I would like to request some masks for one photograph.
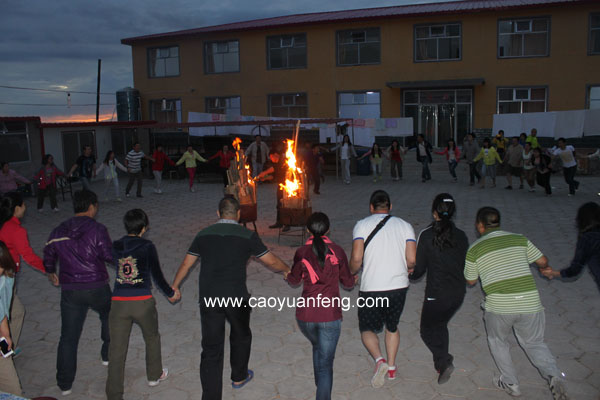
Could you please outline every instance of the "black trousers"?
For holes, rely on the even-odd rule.
[[[575,192],[579,185],[579,182],[574,179],[576,174],[577,166],[567,168],[563,168],[564,178],[566,182],[569,186],[569,193],[571,194],[575,194]]]
[[[56,193],[57,191],[55,186],[49,185],[48,187],[44,189],[39,189],[38,187],[37,200],[37,206],[38,210],[43,208],[44,200],[44,199],[47,193],[50,199],[51,208],[53,209],[57,208],[57,204]]]
[[[320,182],[321,184],[320,175],[318,169],[314,169],[316,170],[309,170],[309,174],[311,182],[314,186],[313,191],[316,193],[318,193],[320,189]]]
[[[478,182],[481,178],[477,168],[478,164],[477,162],[471,162],[470,164],[469,162],[470,182],[470,183],[474,183],[476,178]]]
[[[128,175],[128,183],[126,187],[126,194],[129,194],[132,187],[135,181],[137,181],[137,189],[136,193],[139,197],[142,193],[142,182],[143,178],[142,171],[140,171],[135,173],[129,172]]]
[[[426,297],[422,308],[420,328],[420,334],[422,339],[433,355],[434,366],[437,371],[442,371],[453,362],[453,356],[448,352],[449,348],[449,335],[447,327],[448,322],[460,307],[464,299],[464,293],[448,297],[440,297],[430,300]]]
[[[550,183],[550,179],[551,173],[549,172],[543,174],[539,172],[536,173],[537,181],[538,185],[539,185],[545,188],[546,195],[547,194],[551,194],[552,192]]]
[[[251,350],[252,334],[249,326],[251,309],[245,301],[243,307],[205,307],[201,298],[200,312],[202,336],[202,350],[200,366],[200,377],[203,391],[201,400],[221,400],[223,387],[222,377],[223,373],[224,346],[225,334],[225,321],[230,323],[230,352],[231,380],[237,382],[242,381],[248,377],[248,364]]]
[[[111,291],[108,284],[100,288],[87,290],[61,290],[61,334],[57,354],[57,384],[61,390],[70,390],[76,375],[78,344],[87,313],[90,308],[99,314],[101,325],[101,338],[102,342],[101,359],[107,361],[110,340],[108,319],[111,306]]]
[[[219,167],[220,171],[222,175],[223,183],[225,187],[229,184],[227,173],[228,169],[227,168]]]

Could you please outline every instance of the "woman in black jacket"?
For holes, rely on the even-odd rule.
[[[600,291],[600,204],[593,202],[589,202],[584,204],[579,208],[576,219],[576,223],[578,231],[578,237],[575,254],[569,267],[561,270],[554,270],[549,267],[541,272],[550,279],[557,277],[566,278],[577,278],[580,274],[587,263]]]
[[[433,354],[434,366],[439,373],[438,384],[442,384],[448,381],[454,369],[453,356],[448,352],[449,340],[447,325],[449,321],[462,304],[466,289],[466,284],[463,272],[465,263],[465,259],[469,244],[465,233],[456,227],[452,221],[456,208],[454,200],[450,194],[443,193],[436,196],[432,204],[433,223],[420,234],[418,240],[416,266],[410,280],[417,280],[427,273],[427,278],[424,302],[421,315],[420,334],[424,342]]]

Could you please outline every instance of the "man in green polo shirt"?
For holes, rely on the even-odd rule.
[[[501,374],[500,377],[494,378],[494,384],[514,397],[521,394],[518,383],[517,374],[510,355],[510,345],[507,340],[508,335],[514,330],[517,340],[526,353],[529,359],[549,383],[554,399],[568,399],[562,373],[558,369],[555,359],[544,342],[545,314],[530,267],[533,262],[541,269],[549,268],[547,258],[524,236],[500,230],[500,213],[496,208],[484,207],[478,211],[476,219],[476,228],[481,237],[471,245],[467,253],[464,274],[468,284],[475,285],[480,278],[485,296],[485,310],[484,319],[490,351]]]

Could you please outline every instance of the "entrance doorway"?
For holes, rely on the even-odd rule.
[[[472,89],[454,89],[452,90],[408,90],[404,92],[404,117],[413,117],[414,134],[423,134],[428,141],[435,147],[444,147],[451,138],[461,144],[466,134],[471,131],[472,121]]]

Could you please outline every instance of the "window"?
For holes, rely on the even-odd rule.
[[[297,34],[293,35],[286,35],[269,37],[267,38],[268,64],[268,69],[281,69],[306,68],[307,64],[306,34]]]
[[[273,117],[296,118],[304,118],[308,117],[307,93],[296,93],[294,94],[274,94],[268,96],[269,110],[269,115]]]
[[[598,86],[589,86],[588,91],[588,100],[587,104],[589,109],[600,109],[600,85],[596,85]]]
[[[588,39],[589,45],[589,54],[600,54],[600,13],[590,14],[590,28],[589,41]]]
[[[179,49],[177,45],[172,47],[152,48],[148,49],[148,73],[150,78],[177,76],[179,75]]]
[[[337,32],[337,65],[351,65],[374,64],[380,63],[380,28],[368,28],[366,29],[341,31]]]
[[[150,100],[150,118],[160,123],[182,123],[181,100],[179,99],[162,99],[160,100]]]
[[[206,101],[206,112],[216,114],[225,114],[235,116],[241,115],[240,96],[236,97],[207,97],[205,101]]]
[[[500,20],[498,24],[498,57],[502,58],[544,56],[549,56],[549,28],[550,22],[549,18],[533,18],[531,19]]]
[[[518,88],[498,88],[497,113],[501,114],[508,113],[518,113],[541,112],[546,112],[546,88],[542,87],[532,88],[520,87]]]
[[[461,60],[461,24],[455,24],[433,25],[427,25],[415,26],[415,61],[432,61]]]
[[[205,43],[204,50],[205,73],[216,73],[239,72],[239,41],[236,40],[232,41],[210,42]]]
[[[31,160],[29,139],[25,122],[17,121],[13,122],[9,121],[0,122],[0,160],[5,161],[10,163],[27,162]]]
[[[348,92],[338,93],[338,114],[340,118],[380,118],[380,93],[373,91],[368,91],[364,92]]]

